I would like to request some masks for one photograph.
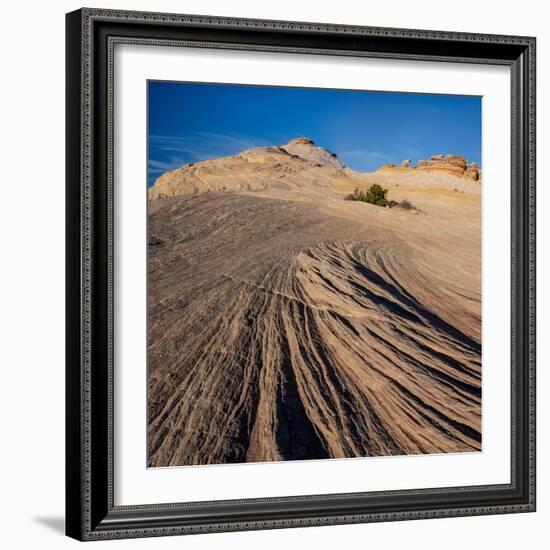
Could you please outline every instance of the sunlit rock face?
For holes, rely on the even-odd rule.
[[[458,155],[448,154],[446,155],[435,155],[426,160],[419,160],[416,166],[412,166],[410,158],[403,160],[399,166],[390,163],[382,165],[379,169],[381,171],[419,170],[424,171],[446,173],[460,177],[466,177],[476,181],[481,180],[481,171],[475,162],[468,163],[465,157]]]
[[[161,176],[150,191],[148,214],[148,465],[154,467],[331,458],[481,451],[481,187],[474,176],[478,168],[457,155],[432,157],[415,168],[407,162],[363,175],[344,166],[334,154],[302,136],[283,145],[250,149],[236,155],[186,165]],[[364,190],[375,183],[387,190],[388,199],[398,204],[410,203],[409,209],[345,200],[356,189]]]

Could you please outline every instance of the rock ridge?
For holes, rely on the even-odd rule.
[[[270,188],[287,189],[316,186],[329,187],[334,177],[346,177],[353,176],[355,172],[346,167],[338,158],[336,154],[318,145],[311,139],[304,137],[297,137],[283,145],[251,148],[235,155],[186,164],[161,175],[149,190],[149,199],[155,199],[187,195],[210,191],[262,191]]]
[[[400,166],[393,164],[384,164],[377,170],[382,171],[405,171],[420,170],[434,172],[442,172],[461,177],[466,177],[475,181],[481,181],[481,170],[476,162],[468,162],[464,156],[453,154],[448,154],[444,155],[435,155],[426,160],[419,160],[416,167],[411,165],[410,159],[403,160]]]

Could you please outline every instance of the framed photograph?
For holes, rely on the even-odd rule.
[[[67,536],[92,540],[535,511],[535,38],[183,15],[84,9],[67,14]]]

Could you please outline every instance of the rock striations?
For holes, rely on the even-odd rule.
[[[295,138],[285,145],[278,146],[253,148],[236,155],[184,165],[180,168],[167,172],[158,178],[154,185],[149,191],[149,198],[153,199],[179,196],[208,191],[258,191],[270,188],[289,189],[306,185],[329,186],[335,177],[353,173],[343,165],[335,154],[314,144],[312,140],[305,138]]]
[[[362,176],[346,168],[333,154],[303,137],[282,146],[252,149],[237,155],[188,165],[159,177],[150,194],[148,232],[148,464],[153,467],[224,463],[479,451],[481,447],[481,377],[480,186],[472,181],[456,157],[432,158],[427,168],[397,168]],[[365,186],[381,177],[392,199],[413,201],[423,214],[343,200],[356,187]],[[462,193],[454,189],[464,181]]]

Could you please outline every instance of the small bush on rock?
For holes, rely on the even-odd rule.
[[[346,200],[359,201],[368,203],[373,204],[379,206],[388,206],[388,201],[386,197],[388,190],[383,188],[378,184],[372,184],[365,192],[356,188],[354,192],[346,197]]]

